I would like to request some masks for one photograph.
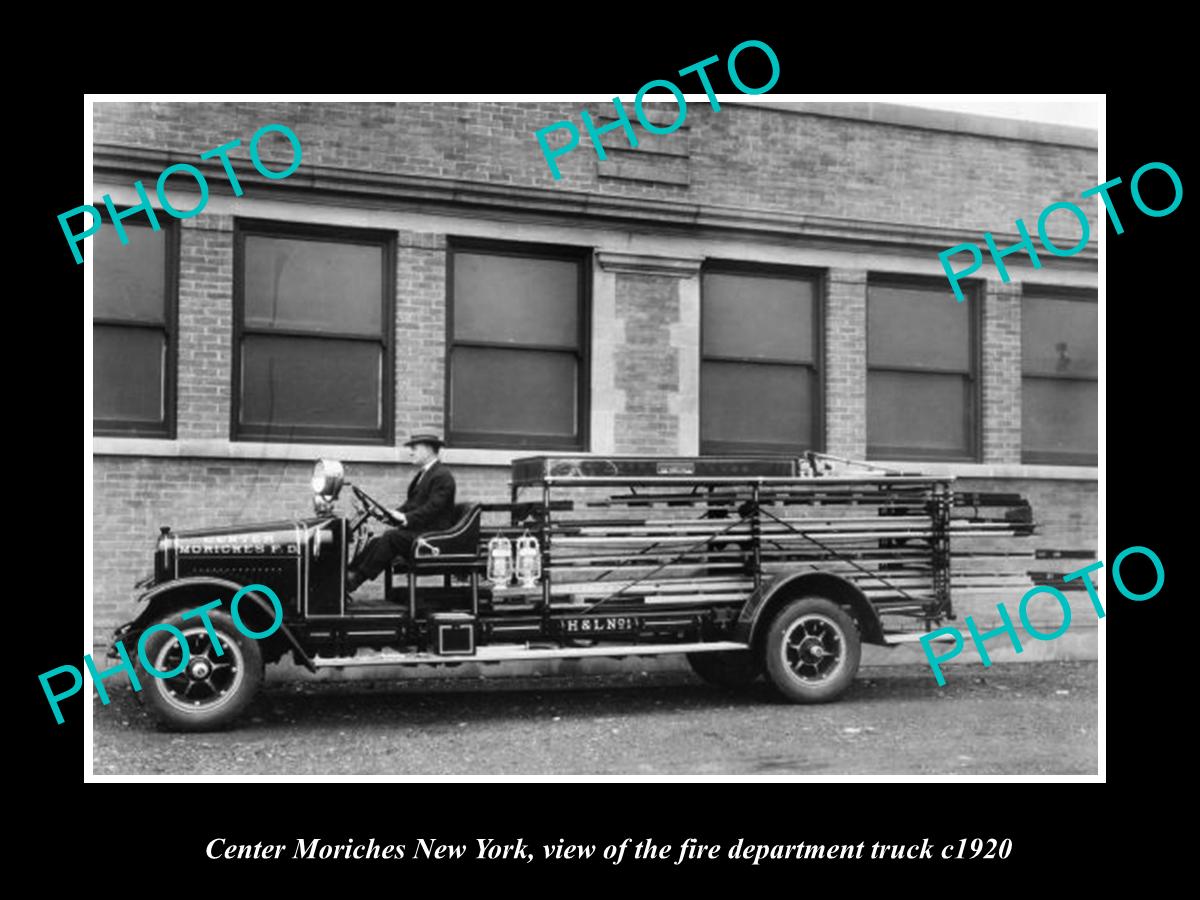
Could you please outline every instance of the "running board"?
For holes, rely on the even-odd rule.
[[[884,633],[884,644],[891,645],[909,643],[916,643],[931,633],[923,632],[900,632],[896,633]],[[931,641],[947,641],[956,639],[956,634],[938,634],[930,638]]]
[[[458,664],[469,662],[490,663],[513,661],[597,657],[616,658],[702,652],[749,650],[748,645],[736,642],[719,642],[615,645],[586,647],[541,648],[529,648],[523,645],[490,645],[478,647],[473,655],[440,655],[426,652],[408,653],[382,651],[378,656],[328,657],[312,657],[313,665],[318,668],[435,665]]]

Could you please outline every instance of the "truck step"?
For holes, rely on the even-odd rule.
[[[889,645],[919,642],[929,632],[896,632],[890,633],[884,632],[885,643]],[[941,634],[932,638],[933,641],[945,641],[952,640],[956,637],[951,634]]]
[[[510,661],[593,657],[608,658],[737,650],[746,650],[749,646],[740,642],[722,641],[718,642],[655,644],[611,644],[586,647],[532,648],[522,644],[494,644],[478,647],[473,655],[440,655],[428,652],[406,653],[388,649],[378,655],[343,657],[314,657],[312,663],[318,668],[436,665],[459,664],[466,662],[495,663]]]

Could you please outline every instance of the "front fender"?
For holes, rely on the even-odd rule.
[[[115,656],[115,642],[136,639],[150,625],[178,612],[199,607],[215,599],[221,599],[227,603],[246,586],[227,579],[213,577],[191,576],[170,581],[156,586],[138,596],[135,602],[145,603],[145,607],[134,620],[119,627],[114,633],[114,647],[109,650],[109,657]],[[315,674],[316,668],[286,623],[281,623],[277,633],[282,634],[302,664]],[[265,618],[265,622],[275,621],[274,604],[256,592],[243,594],[243,602],[249,600]]]

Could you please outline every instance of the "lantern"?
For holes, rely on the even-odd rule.
[[[516,550],[515,573],[523,588],[529,589],[535,586],[541,576],[541,561],[540,548],[537,539],[526,531],[516,542]]]
[[[513,572],[512,562],[513,554],[511,542],[502,535],[497,535],[488,542],[487,567],[487,579],[496,585],[507,585],[511,580]]]

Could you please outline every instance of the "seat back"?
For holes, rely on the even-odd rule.
[[[450,561],[440,558],[448,556],[475,558],[478,554],[478,548],[482,510],[482,506],[477,503],[459,503],[454,508],[455,523],[449,528],[435,532],[428,532],[421,535],[414,554],[416,561],[429,560]]]

